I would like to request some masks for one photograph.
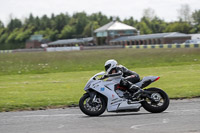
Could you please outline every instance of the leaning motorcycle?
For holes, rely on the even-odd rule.
[[[146,110],[152,113],[159,113],[164,111],[168,108],[170,99],[169,101],[168,95],[161,89],[155,87],[151,88],[144,89],[143,93],[136,99],[133,98],[132,94],[128,92],[127,88],[125,88],[119,85],[122,76],[110,77],[106,79],[102,78],[105,73],[106,72],[101,72],[96,74],[91,78],[89,80],[85,86],[84,90],[87,92],[80,98],[79,105],[80,108],[83,113],[89,116],[98,116],[102,114],[107,109],[108,112],[126,112],[130,111],[131,112],[135,112],[139,111],[142,106],[145,110]],[[158,80],[161,77],[155,76],[147,76],[137,83],[135,84],[138,86],[143,89],[152,83]]]

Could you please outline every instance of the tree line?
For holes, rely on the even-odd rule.
[[[54,41],[60,39],[66,39],[75,38],[88,37],[92,36],[93,32],[92,31],[108,23],[113,20],[113,17],[106,16],[100,12],[88,15],[84,12],[78,12],[71,15],[67,13],[63,13],[56,15],[52,14],[49,18],[46,14],[41,17],[35,16],[31,14],[23,21],[17,18],[12,18],[9,23],[5,26],[0,19],[0,49],[8,49],[25,48],[25,42],[29,39],[31,35],[38,34],[42,34],[45,40]],[[190,34],[191,33],[198,33],[200,30],[200,10],[196,10],[192,13],[191,17],[191,21],[183,19],[186,16],[180,17],[178,21],[171,22],[167,22],[160,18],[151,14],[149,16],[148,12],[153,11],[148,9],[147,11],[139,21],[132,17],[121,20],[118,16],[115,19],[123,23],[127,24],[136,28],[140,31],[140,34],[162,33],[165,32],[178,32]]]

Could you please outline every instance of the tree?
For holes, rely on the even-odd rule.
[[[196,25],[200,25],[200,10],[194,10],[196,11],[192,13],[192,18],[194,22]]]
[[[154,9],[150,8],[147,8],[143,10],[143,17],[149,19],[149,20],[153,20],[156,16]]]
[[[198,33],[200,30],[200,10],[195,10],[192,14],[193,26],[192,33]]]
[[[2,29],[1,29],[0,42],[0,43],[4,43],[8,35],[9,35],[8,32]]]
[[[9,22],[7,27],[9,31],[12,31],[16,28],[21,28],[22,27],[22,23],[19,19],[15,18],[16,19],[11,19],[11,21]]]
[[[0,34],[0,48],[1,50],[6,49],[5,40],[6,40],[9,34],[6,32],[4,32],[4,34],[3,32],[1,36]],[[9,47],[7,49],[11,49]]]
[[[187,4],[182,4],[180,8],[181,9],[176,10],[178,11],[178,17],[180,21],[187,22],[191,22],[191,10],[189,5]]]
[[[28,25],[30,26],[26,28],[26,27],[19,29],[18,34],[17,34],[15,39],[17,43],[18,42],[24,42],[30,38],[30,37],[33,33],[33,31],[34,27],[30,25]]]
[[[142,22],[138,23],[137,28],[138,30],[139,28],[140,34],[151,34],[152,32],[152,31],[143,20]]]
[[[170,24],[166,27],[165,32],[179,32],[188,34],[191,33],[192,27],[191,25],[186,22],[181,22],[183,23],[178,22],[174,22]]]
[[[134,20],[133,17],[128,18],[130,19],[126,19],[122,22],[128,25],[132,26],[136,27],[134,26],[138,23],[137,20]]]
[[[2,21],[0,19],[0,28],[4,28],[4,25]]]
[[[97,21],[100,26],[102,26],[106,24],[112,20],[109,20],[107,16],[104,15],[100,12],[96,13],[93,13],[93,14],[89,16],[89,20],[96,21]]]
[[[1,27],[1,20],[0,22],[0,36],[4,33],[5,29],[3,25],[3,23]]]
[[[157,17],[155,17],[151,22],[151,23],[150,27],[153,33],[163,33],[167,25],[167,23]]]
[[[40,20],[40,28],[41,30],[45,30],[48,26],[49,29],[51,26],[51,22],[49,18],[48,19],[47,15],[43,15],[41,19]]]
[[[93,36],[93,31],[98,28],[101,26],[99,26],[97,21],[93,21],[95,22],[91,22],[86,25],[83,32],[83,36],[87,37],[92,36]]]
[[[9,35],[6,40],[5,42],[8,43],[15,43],[16,41],[16,39],[15,39],[19,32],[19,29],[17,28],[15,28]]]
[[[44,30],[37,31],[33,34],[37,34],[35,35],[39,34],[43,35],[44,39],[46,39],[50,41],[55,41],[58,37],[57,38],[58,34],[58,32],[59,31],[55,30],[49,28],[47,28]]]
[[[25,25],[29,25],[34,23],[35,19],[32,13],[29,15],[29,18],[26,18],[25,21]]]
[[[78,36],[82,35],[83,31],[85,27],[88,23],[87,14],[85,12],[81,12],[79,13],[75,13],[73,16],[73,17],[76,21],[75,25],[76,31],[76,36]]]
[[[66,25],[63,29],[59,35],[59,38],[62,39],[67,39],[72,38],[76,31],[75,27],[68,25]]]

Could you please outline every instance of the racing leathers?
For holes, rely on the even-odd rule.
[[[139,76],[136,72],[128,70],[127,68],[121,65],[119,65],[115,68],[113,69],[115,69],[115,73],[110,73],[107,75],[105,76],[108,77],[118,76],[122,75],[123,78],[122,78],[120,82],[120,86],[122,86],[128,88],[128,91],[132,93],[134,93],[134,97],[136,96],[137,98],[137,94],[141,93],[141,91],[143,91],[141,88],[134,84],[140,81],[140,77]]]

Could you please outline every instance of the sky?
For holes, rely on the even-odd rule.
[[[73,13],[85,11],[89,15],[93,13],[101,12],[108,16],[117,16],[121,18],[121,19],[130,18],[131,16],[135,19],[139,20],[143,15],[144,9],[150,8],[154,9],[155,13],[159,18],[163,19],[168,22],[178,20],[178,14],[177,10],[180,9],[181,5],[186,4],[190,6],[192,12],[195,10],[200,10],[200,0],[0,0],[0,20],[5,24],[9,23],[10,18],[17,18],[23,20],[31,13],[35,16],[41,16],[45,14],[49,16],[53,13],[56,15],[62,13],[68,13],[69,15],[73,15]]]

